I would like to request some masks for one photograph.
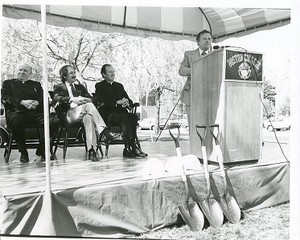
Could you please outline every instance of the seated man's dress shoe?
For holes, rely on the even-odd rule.
[[[143,152],[141,149],[137,148],[136,149],[135,153],[137,157],[147,157],[148,155],[148,154]]]
[[[98,156],[97,158],[97,154],[93,147],[93,146],[89,149],[88,154],[88,160],[95,161],[99,161]]]
[[[104,136],[104,141],[107,142],[111,142],[114,138],[114,137],[111,132],[110,132],[108,128],[106,128],[101,132],[100,137]]]
[[[45,155],[37,155],[37,158],[36,156],[35,162],[45,162],[46,158],[45,160]],[[50,160],[53,161],[53,160],[57,160],[56,155],[52,154],[50,156]]]
[[[134,158],[136,157],[136,155],[132,150],[125,148],[124,147],[123,153],[123,157]]]
[[[135,154],[140,157],[146,157],[149,155],[147,153],[143,152],[139,146],[137,145],[136,144]]]
[[[20,158],[20,162],[23,163],[28,163],[29,162],[29,158],[28,155],[25,155],[21,154]]]

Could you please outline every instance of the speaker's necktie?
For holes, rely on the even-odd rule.
[[[202,56],[206,55],[206,52],[204,50],[201,54]]]
[[[76,97],[80,96],[74,85],[75,84],[70,84],[71,86],[72,93],[74,97]]]

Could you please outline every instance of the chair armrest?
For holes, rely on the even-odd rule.
[[[140,103],[133,103],[132,108],[138,108],[136,107],[140,106]]]
[[[140,103],[133,103],[130,109],[129,109],[131,113],[136,113],[138,105],[139,107],[140,105]]]

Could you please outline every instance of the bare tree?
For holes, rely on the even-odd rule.
[[[191,43],[182,43],[153,38],[148,38],[134,37],[119,33],[103,33],[88,31],[80,28],[72,27],[63,28],[47,25],[48,78],[51,85],[59,80],[58,71],[63,64],[70,64],[78,71],[78,77],[87,83],[90,92],[93,92],[95,83],[101,79],[100,69],[103,64],[110,63],[116,68],[116,81],[121,81],[134,101],[141,101],[141,99],[146,99],[146,106],[151,97],[155,106],[154,96],[157,88],[164,86],[166,81],[177,94],[181,89],[185,81],[184,78],[178,75],[178,69],[185,49],[193,48]],[[25,20],[5,19],[3,27],[3,32],[4,50],[2,79],[7,79],[13,71],[18,61],[28,61],[32,63],[34,67],[34,73],[33,78],[42,81],[42,39],[40,29],[40,23],[33,20]],[[164,103],[158,106],[160,112],[162,107],[164,113],[169,111],[172,107],[174,103],[174,94],[165,90],[161,97]]]

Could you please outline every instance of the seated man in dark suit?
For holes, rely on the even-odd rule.
[[[147,154],[142,152],[134,143],[137,136],[136,132],[137,128],[138,117],[134,114],[128,112],[127,109],[132,107],[133,103],[126,92],[122,84],[114,81],[115,75],[114,68],[109,64],[104,64],[101,69],[101,75],[103,76],[104,80],[100,82],[95,85],[95,98],[97,103],[100,107],[100,112],[106,122],[120,125],[122,129],[123,134],[125,143],[125,148],[123,152],[123,157],[134,157],[138,156],[143,157],[147,156]]]
[[[26,146],[25,125],[29,123],[34,123],[43,126],[44,122],[43,105],[43,90],[40,83],[29,79],[32,72],[32,66],[26,63],[23,63],[18,66],[18,75],[16,79],[7,80],[3,82],[1,101],[5,106],[6,112],[6,116],[9,126],[11,126],[14,136],[17,142],[19,152],[21,153],[20,162],[25,163],[29,162],[28,152]],[[51,117],[49,122],[50,124],[50,135],[52,138],[59,128],[59,118]],[[41,141],[36,151],[37,158],[35,159],[38,161],[44,160],[44,145]]]
[[[100,136],[104,135],[106,137],[106,141],[111,141],[113,137],[107,128],[105,123],[97,109],[92,102],[92,96],[88,92],[86,88],[76,79],[76,75],[75,71],[73,67],[69,65],[66,65],[61,68],[59,72],[61,77],[62,82],[54,86],[54,101],[59,105],[60,111],[64,114],[65,120],[69,123],[73,123],[82,122],[84,126],[86,135],[86,142],[89,152],[90,160],[95,161],[99,160],[95,150],[97,145],[97,140]]]

